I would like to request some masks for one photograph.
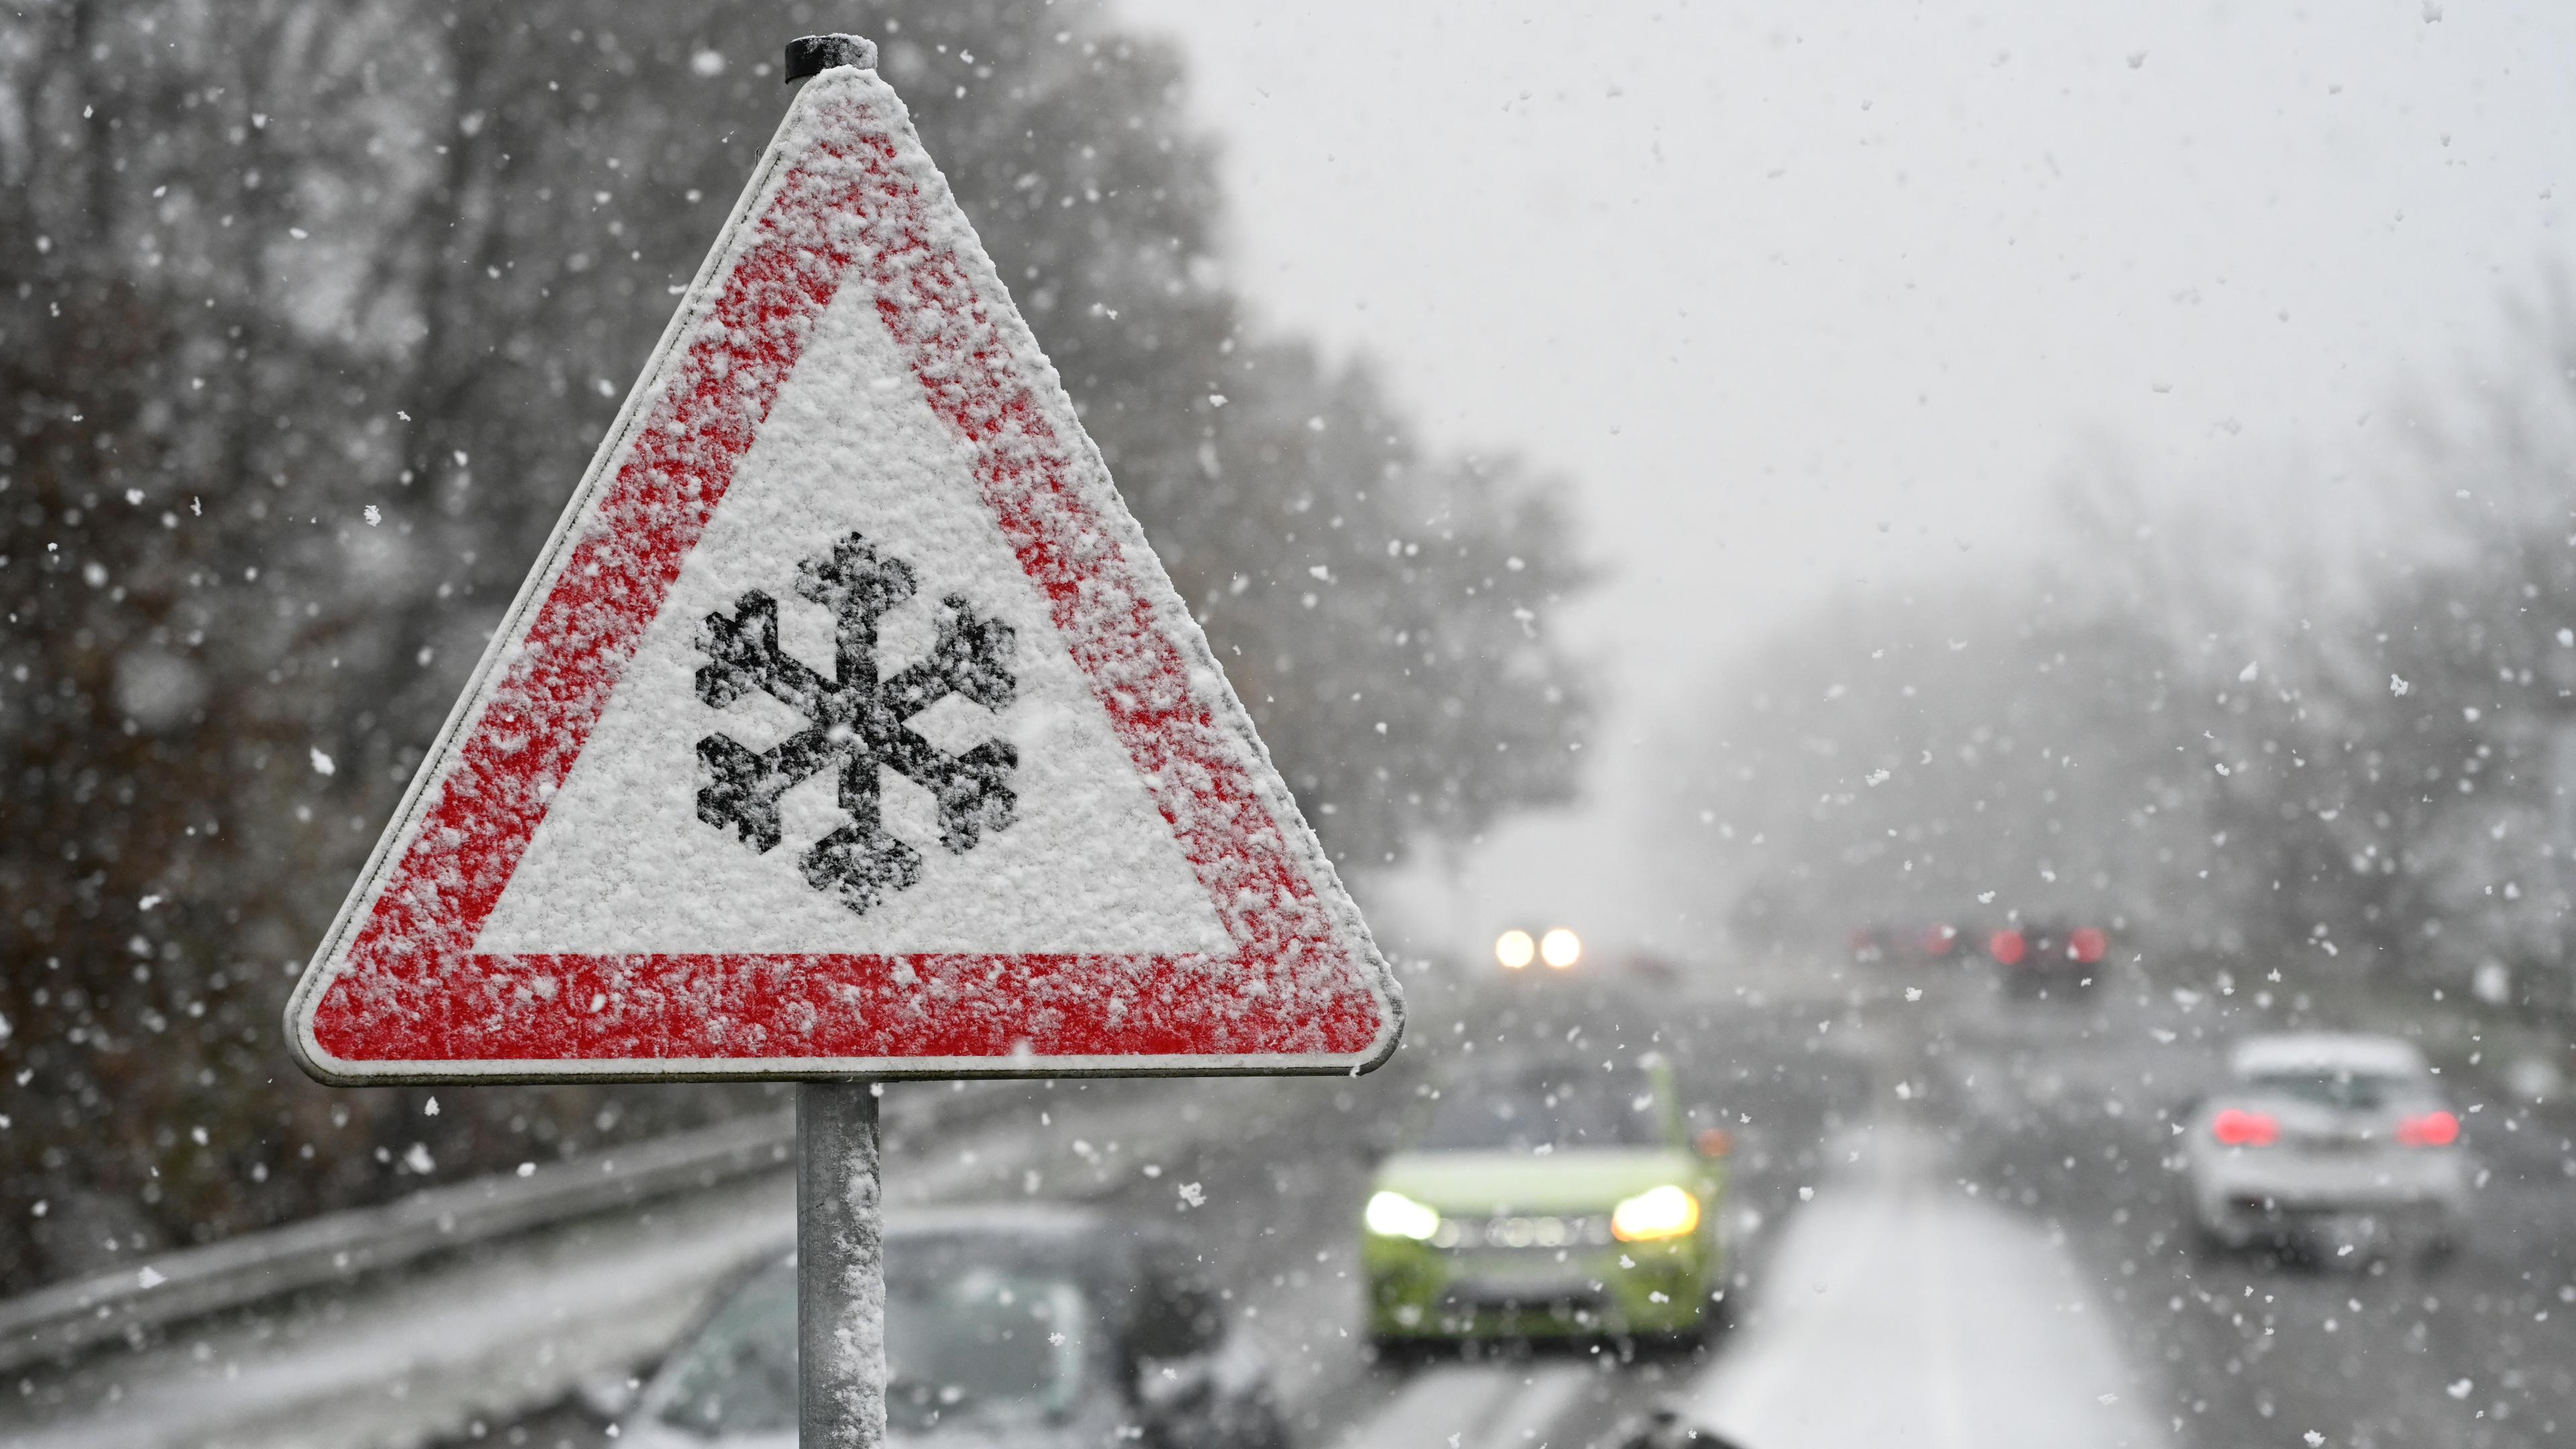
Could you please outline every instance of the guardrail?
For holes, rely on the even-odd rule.
[[[758,1173],[792,1167],[794,1134],[792,1110],[743,1118],[534,1168],[429,1188],[382,1206],[341,1211],[211,1244],[153,1254],[118,1269],[59,1283],[0,1302],[0,1373],[69,1357],[119,1338],[138,1340],[153,1329],[395,1267],[435,1254]],[[897,1133],[959,1122],[998,1100],[991,1092],[913,1094],[888,1113],[888,1131]]]
[[[341,1211],[207,1245],[155,1254],[123,1268],[50,1286],[0,1303],[0,1372],[72,1354],[115,1338],[402,1264],[424,1256],[793,1163],[793,1113],[783,1112],[736,1120],[611,1151],[537,1167],[525,1176],[506,1174],[431,1188],[378,1207]]]

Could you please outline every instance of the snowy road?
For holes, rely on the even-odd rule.
[[[2107,1449],[2156,1449],[2165,1435],[2141,1413],[2135,1382],[2074,1262],[2037,1225],[1968,1197],[1941,1179],[1941,1144],[1912,1127],[1887,1123],[1844,1140],[1859,1162],[1791,1226],[1766,1271],[1764,1317],[1693,1391],[1693,1416],[1746,1445],[1794,1445],[1820,1449],[1918,1443],[1929,1449],[2048,1449],[2077,1444]]]
[[[2576,1392],[2576,1307],[2562,1301],[2576,1212],[2562,1172],[2562,1130],[2537,1115],[2476,1117],[2493,1175],[2466,1251],[2437,1279],[2403,1265],[2372,1274],[2196,1260],[2183,1249],[2159,1108],[2192,1086],[2208,1050],[2113,1001],[2088,1014],[2016,1010],[1982,998],[1695,1003],[1571,991],[1488,1004],[1466,1029],[1423,1014],[1399,1064],[1370,1079],[1033,1087],[1017,1109],[891,1152],[891,1187],[908,1200],[1076,1195],[1184,1220],[1227,1266],[1249,1330],[1265,1347],[1305,1449],[1577,1449],[1656,1404],[1682,1405],[1750,1449],[1832,1449],[1844,1445],[2299,1446],[2511,1446],[2555,1442]],[[1732,1211],[1749,1231],[1739,1326],[1705,1353],[1620,1358],[1599,1346],[1383,1366],[1361,1351],[1353,1217],[1369,1170],[1426,1063],[1474,1037],[1481,1053],[1659,1046],[1679,1061],[1686,1095],[1740,1116]],[[560,1401],[573,1368],[638,1361],[683,1320],[729,1267],[786,1241],[785,1183],[775,1178],[574,1227],[359,1301],[316,1300],[100,1359],[24,1387],[0,1443],[33,1446],[520,1444],[604,1449],[602,1429]]]

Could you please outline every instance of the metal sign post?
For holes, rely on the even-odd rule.
[[[796,1096],[798,1152],[797,1239],[800,1449],[876,1449],[885,1441],[887,1384],[878,1084],[867,1081],[802,1082]]]

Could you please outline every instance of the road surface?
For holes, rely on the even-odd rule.
[[[1418,1003],[1406,1052],[1370,1079],[1039,1085],[971,1128],[891,1146],[890,1190],[899,1201],[1076,1195],[1179,1219],[1209,1242],[1310,1449],[1592,1446],[1657,1405],[1680,1408],[1752,1449],[1835,1449],[1840,1446],[2540,1446],[2576,1430],[2576,1194],[2565,1113],[2461,1093],[2487,1174],[2464,1250],[2437,1271],[2409,1263],[2304,1265],[2194,1256],[2181,1229],[2170,1117],[2212,1068],[2223,1033],[2141,983],[2079,1007],[2005,1003],[1968,978],[1936,981],[1909,1000],[1900,977],[1819,973],[1809,990],[1698,994],[1570,982]],[[0,1418],[0,1444],[36,1446],[519,1444],[605,1449],[604,1427],[564,1396],[566,1383],[640,1362],[676,1333],[732,1266],[782,1248],[792,1228],[784,1178],[769,1177],[552,1232],[347,1296],[288,1303],[25,1379]],[[1688,1098],[1722,1107],[1737,1127],[1732,1213],[1742,1237],[1734,1330],[1699,1352],[1638,1353],[1618,1344],[1465,1354],[1402,1366],[1372,1363],[1360,1340],[1354,1221],[1372,1159],[1398,1141],[1417,1087],[1451,1060],[1569,1050],[1614,1057],[1654,1048],[1676,1059]]]

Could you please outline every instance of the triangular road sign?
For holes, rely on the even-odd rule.
[[[332,1082],[594,1078],[1042,1075],[1366,1070],[1394,1048],[1401,1000],[1359,917],[893,92],[868,69],[829,69],[804,87],[289,1006],[288,1035],[305,1070]]]

